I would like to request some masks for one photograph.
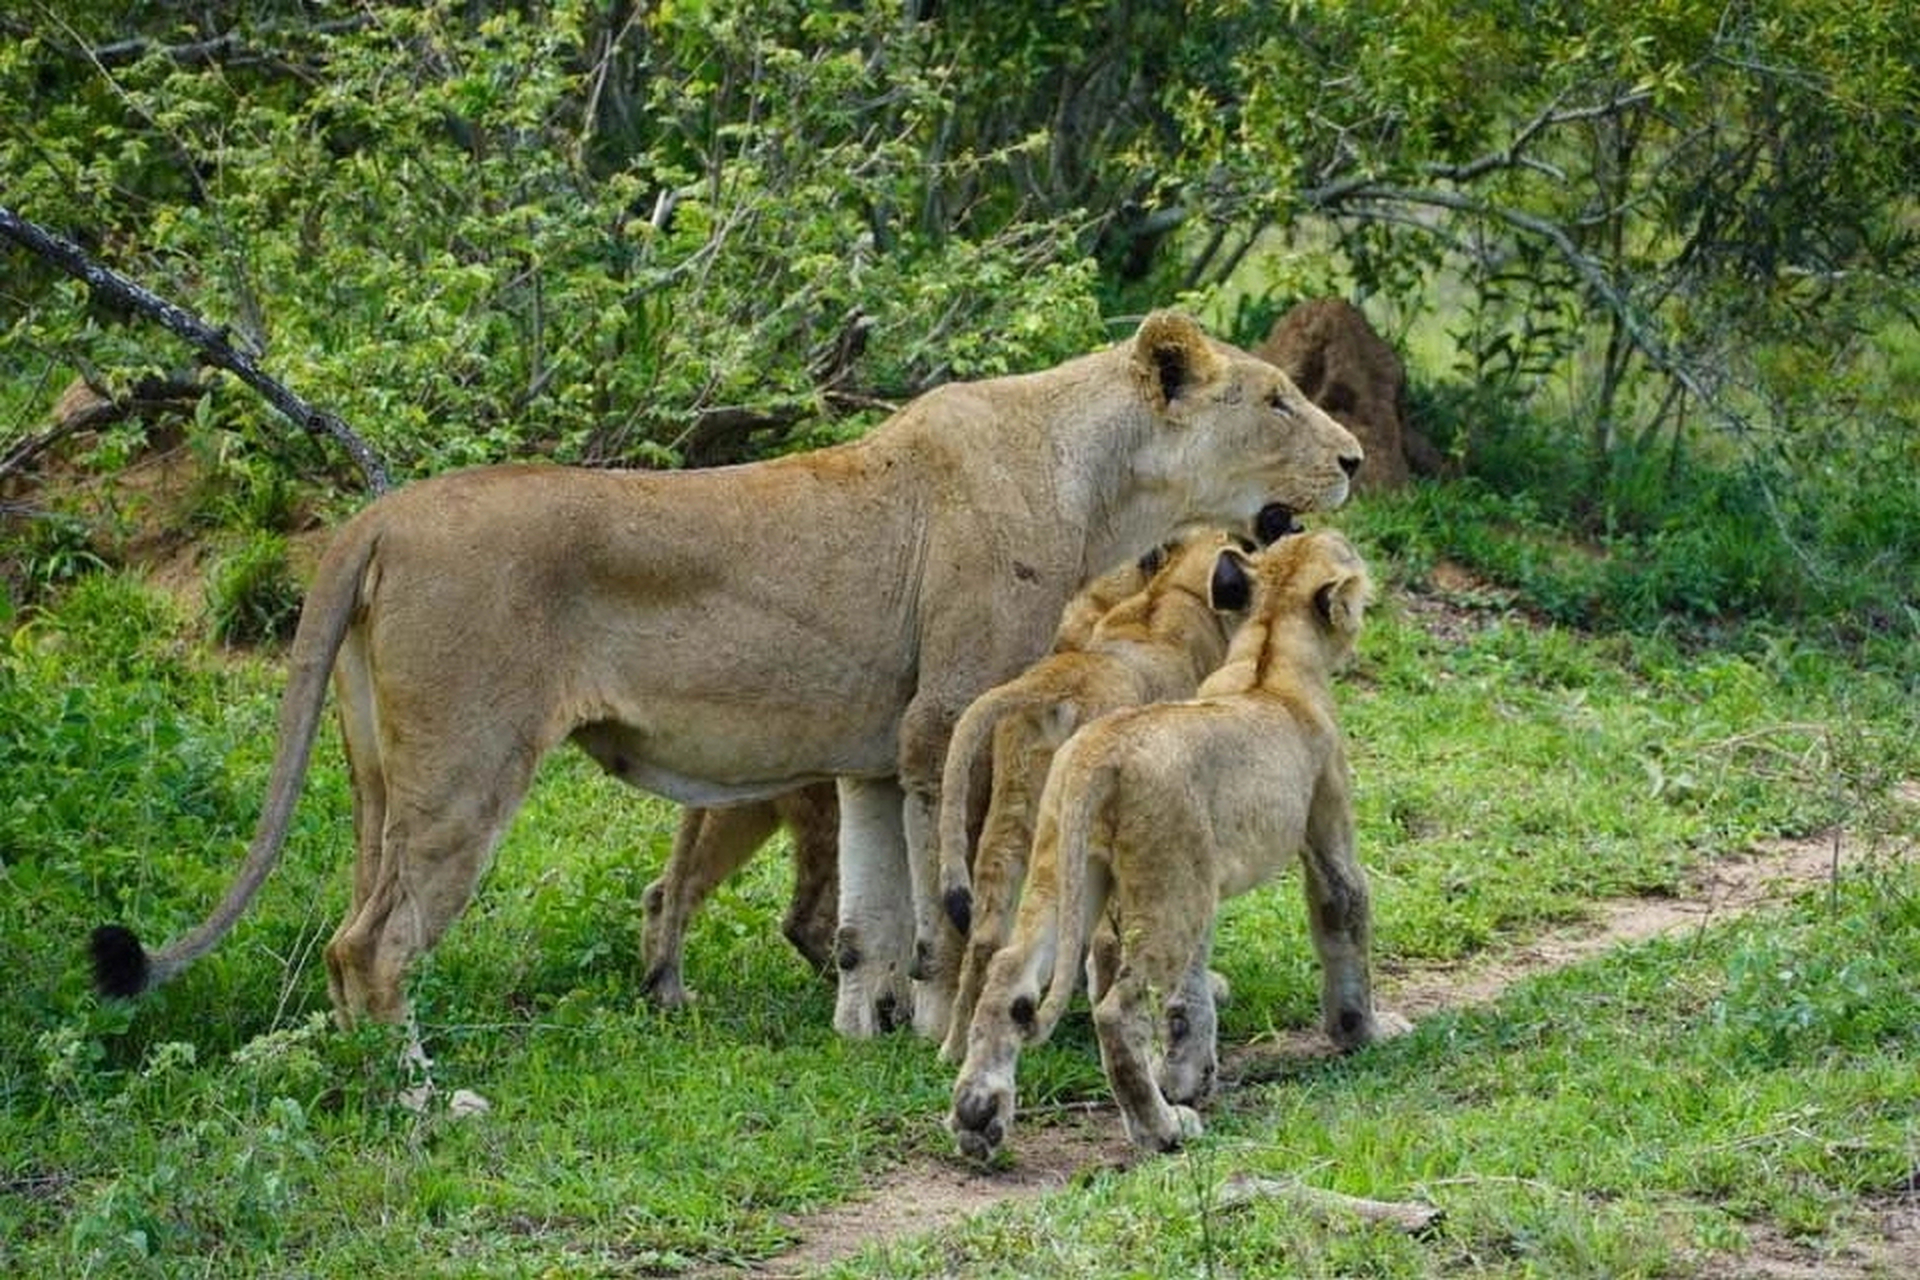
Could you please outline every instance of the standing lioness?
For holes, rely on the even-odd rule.
[[[403,974],[461,912],[543,755],[569,737],[628,783],[696,806],[763,797],[818,779],[841,779],[840,1030],[864,1035],[909,1012],[915,920],[908,869],[917,868],[919,923],[928,935],[938,918],[924,856],[949,726],[970,699],[1040,656],[1066,601],[1086,578],[1189,522],[1246,523],[1269,501],[1308,511],[1342,503],[1361,455],[1357,442],[1270,365],[1208,338],[1184,315],[1154,313],[1128,343],[1036,374],[942,387],[917,399],[858,442],[734,468],[656,474],[508,465],[450,474],[389,493],[346,524],[322,559],[293,643],[278,746],[262,817],[238,880],[203,926],[149,958],[125,929],[99,930],[94,948],[102,987],[124,995],[171,977],[228,930],[277,858],[333,674],[352,779],[358,857],[349,912],[325,950],[339,1018],[404,1019]]]

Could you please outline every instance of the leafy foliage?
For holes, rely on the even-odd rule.
[[[46,223],[76,228],[108,261],[232,324],[283,380],[363,427],[375,444],[419,471],[530,453],[648,462],[713,461],[775,446],[801,420],[867,410],[941,379],[1051,362],[1098,340],[1088,264],[1074,246],[1075,225],[968,208],[966,220],[894,219],[929,202],[928,182],[980,183],[1006,159],[959,148],[928,169],[921,150],[949,104],[924,36],[895,22],[778,3],[730,14],[692,3],[639,11],[561,2],[470,19],[460,5],[378,8],[343,21],[284,22],[192,32],[233,42],[211,57],[170,27],[97,49],[109,8],[36,23],[0,57],[0,100],[51,111],[32,137],[8,137],[9,199]],[[71,284],[39,278],[13,316],[16,336],[83,369],[144,368],[153,338],[89,311]]]

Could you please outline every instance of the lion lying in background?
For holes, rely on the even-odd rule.
[[[1216,1069],[1215,1017],[1207,967],[1217,903],[1275,877],[1296,850],[1301,855],[1310,929],[1323,969],[1322,1022],[1335,1043],[1346,1049],[1404,1030],[1404,1020],[1373,1008],[1369,965],[1370,909],[1366,877],[1356,858],[1349,772],[1330,685],[1332,673],[1351,656],[1371,588],[1365,566],[1340,534],[1320,532],[1282,540],[1250,559],[1233,548],[1219,552],[1211,589],[1216,608],[1252,602],[1222,667],[1205,680],[1196,699],[1119,711],[1077,732],[1058,753],[1042,796],[1031,871],[1012,940],[994,957],[970,1029],[948,1123],[964,1153],[985,1159],[1003,1143],[1012,1122],[1019,1047],[1049,1036],[1074,989],[1083,944],[1099,923],[1087,974],[1103,1062],[1131,1141],[1150,1150],[1170,1150],[1202,1130],[1193,1105],[1210,1090]],[[1156,1040],[1166,1047],[1156,1071]]]
[[[1056,749],[1080,726],[1119,708],[1190,696],[1225,654],[1230,619],[1210,606],[1207,590],[1215,558],[1223,547],[1237,544],[1234,535],[1211,531],[1175,541],[1154,556],[1155,571],[1139,591],[1112,606],[1097,622],[1083,648],[1051,654],[1017,677],[981,695],[962,716],[954,729],[944,774],[940,832],[943,902],[966,939],[958,990],[942,1056],[957,1063],[964,1054],[967,1030],[992,956],[1006,940],[1027,867],[1035,807]],[[969,840],[969,807],[978,757],[991,755],[991,792],[977,843]]]

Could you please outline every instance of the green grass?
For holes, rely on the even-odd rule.
[[[16,977],[0,1013],[0,1275],[660,1274],[776,1253],[790,1238],[787,1216],[840,1202],[900,1160],[950,1149],[940,1125],[952,1074],[912,1037],[848,1044],[830,1032],[831,992],[776,935],[788,879],[784,856],[763,856],[696,921],[687,963],[698,1006],[665,1016],[639,999],[639,896],[671,842],[672,808],[611,783],[570,752],[549,759],[478,898],[412,983],[443,1086],[479,1089],[495,1110],[464,1124],[398,1109],[394,1037],[330,1029],[319,949],[345,905],[349,834],[338,743],[323,739],[283,865],[224,947],[172,986],[132,1006],[101,1006],[85,990],[84,932],[116,916],[157,940],[201,916],[236,865],[264,783],[279,677],[271,662],[209,657],[184,621],[123,577],[94,574],[15,626],[0,671],[0,953]],[[1429,1018],[1412,1037],[1339,1061],[1301,1063],[1219,1100],[1200,1144],[926,1240],[877,1242],[838,1275],[1135,1275],[1609,1276],[1713,1274],[1700,1259],[1764,1229],[1830,1248],[1871,1227],[1872,1205],[1919,1167],[1920,877],[1883,856],[1854,860],[1837,893],[1520,984],[1495,1006]],[[1912,657],[1804,643],[1765,625],[1634,633],[1563,626],[1517,580],[1489,573],[1490,590],[1455,601],[1448,638],[1437,638],[1393,595],[1376,613],[1343,693],[1383,967],[1437,964],[1496,954],[1588,912],[1596,897],[1678,891],[1690,869],[1768,836],[1847,823],[1853,850],[1917,832],[1889,788],[1920,775]],[[1235,986],[1223,1033],[1232,1042],[1314,1022],[1317,982],[1292,879],[1229,904],[1215,958]],[[1491,527],[1471,489],[1368,505],[1343,518],[1387,582],[1426,593],[1434,564]],[[1387,1199],[1426,1197],[1448,1212],[1431,1238],[1319,1224],[1279,1204],[1220,1209],[1219,1182],[1241,1169]],[[1022,1062],[1023,1104],[1105,1097],[1083,1013]]]

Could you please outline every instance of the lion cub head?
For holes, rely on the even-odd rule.
[[[1320,530],[1281,539],[1251,556],[1237,547],[1222,548],[1211,567],[1209,598],[1216,609],[1245,611],[1248,615],[1231,642],[1224,662],[1200,686],[1200,696],[1243,691],[1273,684],[1320,683],[1350,662],[1374,588],[1367,566],[1345,537],[1333,530]]]

